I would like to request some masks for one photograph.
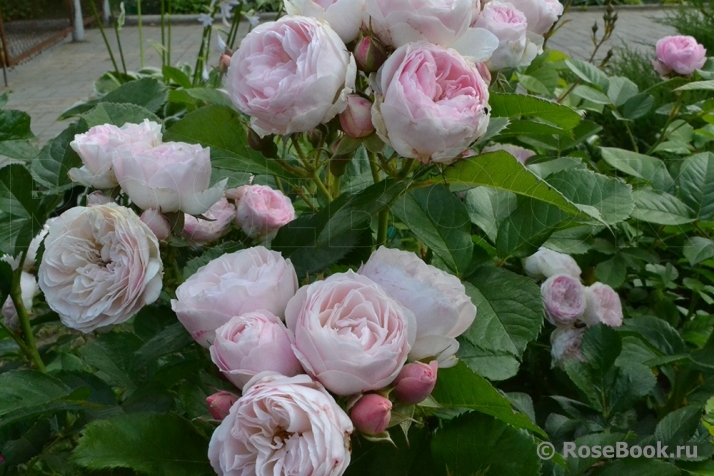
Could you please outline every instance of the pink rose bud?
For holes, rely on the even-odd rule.
[[[171,232],[171,226],[167,218],[157,210],[153,209],[147,209],[142,214],[140,218],[142,222],[148,226],[150,230],[154,233],[157,239],[161,241],[167,239]]]
[[[237,211],[235,222],[249,238],[271,239],[276,235],[280,227],[292,221],[295,217],[295,211],[289,198],[279,191],[263,185],[246,185],[226,191],[226,199],[235,200]]]
[[[231,56],[229,56],[225,54],[223,54],[220,58],[220,65],[223,67],[227,69],[229,66],[230,68],[231,60]]]
[[[361,138],[366,137],[373,133],[375,129],[372,123],[371,111],[372,103],[368,100],[358,95],[348,95],[347,102],[347,108],[339,115],[340,123],[344,132],[349,136],[355,138]]]
[[[541,292],[546,313],[546,316],[552,324],[561,326],[571,324],[583,316],[585,309],[586,302],[585,297],[585,289],[578,278],[564,274],[549,277],[541,286]]]
[[[656,43],[656,60],[652,62],[654,69],[661,75],[666,77],[675,74],[686,76],[691,75],[696,69],[700,69],[706,63],[706,49],[691,36],[678,35],[676,36],[668,36],[661,39]]]
[[[387,59],[388,55],[384,46],[377,40],[371,37],[363,37],[358,43],[354,51],[354,55],[358,68],[366,73],[376,72]]]
[[[434,388],[436,383],[438,367],[438,362],[435,360],[427,364],[420,362],[411,363],[404,366],[395,381],[395,392],[398,399],[403,402],[409,404],[416,404],[422,402],[430,395]]]
[[[221,421],[227,417],[233,404],[238,400],[237,396],[225,391],[221,391],[207,397],[206,402],[210,412],[214,419]]]
[[[391,401],[377,394],[366,394],[355,404],[351,411],[350,416],[356,429],[361,432],[370,435],[376,435],[385,431],[390,421],[392,405]]]

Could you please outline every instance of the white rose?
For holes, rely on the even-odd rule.
[[[576,277],[580,277],[581,273],[581,269],[576,262],[571,256],[541,247],[536,253],[528,257],[523,260],[523,267],[526,274],[535,279],[539,279],[548,278],[557,274],[567,274]]]
[[[326,20],[345,43],[349,43],[356,39],[359,34],[360,28],[362,24],[362,13],[364,9],[364,0],[284,0],[285,11],[290,15],[298,15],[322,19]]]
[[[459,345],[455,338],[465,332],[473,322],[478,311],[466,293],[465,288],[458,278],[427,264],[414,253],[383,247],[379,247],[357,273],[368,277],[381,286],[388,294],[414,313],[416,320],[416,340],[409,354],[410,360],[419,360],[429,357],[437,357],[440,368],[452,366],[457,362],[455,355]]]
[[[623,314],[622,307],[619,295],[609,286],[599,282],[585,288],[586,307],[582,319],[589,327],[601,323],[613,327],[618,327],[622,325],[623,319]]]
[[[34,297],[40,292],[34,276],[26,271],[22,271],[20,284],[21,290],[21,298],[25,309],[29,312],[31,311]],[[11,329],[17,329],[19,325],[18,315],[13,302],[10,296],[8,296],[0,311],[4,319],[5,325]]]
[[[151,231],[131,209],[115,205],[99,205],[90,207],[75,207],[65,212],[52,223],[45,241],[45,249],[38,275],[40,287],[50,308],[57,312],[65,326],[87,333],[104,326],[123,323],[137,313],[142,307],[155,301],[158,297],[162,287],[162,266],[158,241]]]
[[[219,476],[269,476],[286,475],[341,476],[350,464],[350,436],[354,429],[350,419],[323,387],[306,375],[287,377],[272,373],[262,373],[248,383],[242,397],[231,407],[230,412],[214,432],[209,445],[209,458],[213,468]]]
[[[560,15],[562,15],[564,7],[559,0],[509,0],[509,2],[524,14],[527,20],[528,27],[528,31],[538,35],[543,35],[549,31]]]

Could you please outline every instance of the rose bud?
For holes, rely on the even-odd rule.
[[[438,362],[435,360],[427,364],[420,362],[411,363],[404,366],[395,381],[395,392],[398,399],[404,403],[411,404],[416,404],[422,402],[430,395],[434,388],[436,383],[438,367]]]
[[[225,391],[221,391],[207,397],[206,402],[213,418],[219,421],[221,421],[227,417],[232,406],[238,399],[237,396]]]
[[[585,289],[579,279],[565,274],[552,276],[541,285],[541,292],[546,313],[546,316],[551,323],[559,326],[572,324],[578,319],[582,317],[585,310]]]
[[[392,405],[391,401],[377,394],[366,394],[355,404],[351,411],[350,416],[356,429],[361,432],[370,435],[376,435],[385,431],[391,419],[391,413]]]
[[[388,55],[385,47],[376,39],[368,36],[361,39],[355,48],[354,53],[354,57],[358,67],[362,71],[369,74],[369,73],[376,72],[387,59]]]
[[[576,277],[580,277],[581,270],[577,263],[571,256],[542,247],[536,253],[523,260],[523,268],[525,273],[532,278],[537,279],[544,279],[559,274],[567,274]]]
[[[143,223],[147,225],[154,234],[158,240],[163,241],[169,237],[171,230],[171,226],[167,218],[160,212],[154,209],[147,209],[142,214],[140,218]]]
[[[245,234],[251,238],[266,240],[272,239],[281,227],[292,221],[295,217],[295,211],[289,198],[278,190],[274,190],[267,186],[259,185],[246,185],[226,191],[226,199],[235,201],[237,213],[234,223],[242,229]]]
[[[222,54],[220,58],[220,65],[227,70],[228,67],[230,67],[231,61],[231,56],[230,56],[226,54]]]
[[[375,129],[372,123],[371,111],[372,103],[368,100],[358,95],[352,95],[348,96],[346,110],[339,115],[340,123],[343,131],[349,136],[355,138],[361,138],[366,137],[373,133]]]

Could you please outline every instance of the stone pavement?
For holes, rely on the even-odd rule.
[[[32,129],[42,144],[66,128],[67,122],[58,122],[57,118],[63,111],[77,102],[89,98],[93,93],[93,82],[112,67],[98,28],[86,30],[86,42],[74,43],[67,39],[8,72],[9,88],[0,87],[0,93],[12,91],[7,107],[28,112],[32,118]],[[651,18],[667,16],[667,10],[620,10],[616,29],[611,41],[602,48],[602,55],[610,48],[624,43],[644,51],[653,51],[653,45],[658,39],[675,31],[653,22]],[[548,47],[561,50],[577,58],[586,59],[591,55],[590,30],[596,20],[602,32],[602,11],[570,12],[566,18],[570,20],[549,42]],[[174,63],[183,62],[194,63],[199,47],[202,30],[201,24],[174,24],[172,35],[172,59]],[[128,70],[136,70],[140,68],[138,28],[126,26],[122,32],[122,43]],[[160,57],[148,41],[160,41],[160,30],[157,26],[144,27],[146,66],[160,66]],[[113,30],[108,30],[108,36],[119,61]],[[217,63],[218,53],[215,49],[213,63]]]

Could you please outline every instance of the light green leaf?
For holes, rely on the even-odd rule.
[[[466,192],[465,205],[471,221],[487,234],[490,239],[495,242],[498,230],[498,224],[509,215],[517,207],[517,202],[516,195],[512,193],[487,187],[476,187]]]
[[[616,256],[608,260],[598,263],[595,269],[595,276],[599,282],[602,282],[616,289],[622,286],[626,278],[627,272],[627,268],[624,260],[620,257],[616,255]]]
[[[581,120],[580,115],[570,107],[533,96],[516,94],[495,93],[491,93],[489,103],[492,109],[492,117],[505,117],[511,119],[522,117],[537,117],[556,125],[566,130],[571,130],[579,124]]]
[[[595,104],[604,105],[610,104],[610,98],[605,94],[591,87],[582,84],[575,87],[572,92],[573,95],[581,98],[591,102]]]
[[[133,104],[142,107],[151,112],[155,112],[168,100],[168,87],[154,78],[143,78],[138,80],[128,82],[110,92],[100,99],[100,103],[114,103]]]
[[[619,107],[626,103],[629,99],[638,94],[638,87],[636,84],[626,77],[615,76],[609,78],[609,86],[607,92],[609,98],[613,105]]]
[[[604,91],[607,91],[609,87],[609,79],[602,71],[592,64],[581,60],[573,59],[566,59],[565,63],[571,71],[583,81],[587,83],[595,85],[599,87]]]
[[[681,91],[704,90],[714,90],[714,80],[706,80],[704,81],[697,81],[688,83],[673,90],[675,91]]]
[[[635,202],[635,209],[632,214],[632,218],[652,223],[664,225],[679,225],[689,223],[695,220],[693,211],[675,196],[665,193],[656,191],[651,189],[634,190],[633,195]]]
[[[670,190],[674,186],[674,181],[670,175],[664,162],[656,158],[617,148],[612,148],[602,147],[601,150],[603,159],[611,166],[620,171],[627,174],[644,180],[650,183],[655,189],[665,192]]]
[[[702,237],[696,237],[696,236],[688,239],[685,243],[683,253],[690,263],[693,266],[703,261],[714,257],[714,242],[710,239]]]

